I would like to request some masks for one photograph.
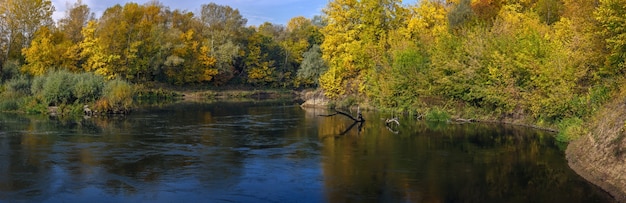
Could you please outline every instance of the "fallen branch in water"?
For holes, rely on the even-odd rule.
[[[474,119],[469,119],[458,118],[454,119],[450,119],[449,122],[457,124],[461,124],[470,123],[476,122],[476,120]]]
[[[395,124],[400,125],[398,118],[392,118],[390,119],[386,119],[386,121],[385,121],[387,125],[391,124],[392,123],[397,123]]]
[[[361,114],[360,110],[358,111],[357,116],[356,118],[351,115],[347,113],[336,110],[334,114],[324,115],[318,115],[321,116],[326,117],[330,117],[338,115],[338,114],[343,115],[351,119],[355,122],[364,122],[365,120],[362,116],[362,112]]]
[[[335,113],[327,115],[317,115],[319,116],[326,117],[330,117],[338,115],[343,115],[349,118],[354,121],[354,123],[344,131],[341,133],[340,134],[340,135],[344,135],[350,131],[351,129],[355,127],[357,123],[359,124],[357,134],[361,134],[360,133],[362,130],[365,119],[364,119],[360,110],[360,108],[358,108],[357,112],[357,116],[356,118],[349,114],[344,112],[339,111],[335,109]]]

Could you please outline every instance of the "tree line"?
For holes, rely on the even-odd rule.
[[[267,23],[257,26],[246,26],[247,20],[243,18],[237,9],[212,3],[202,5],[199,14],[181,10],[172,10],[155,0],[142,5],[135,3],[118,4],[106,9],[100,18],[96,18],[88,6],[79,1],[72,5],[63,17],[56,24],[51,17],[54,9],[49,0],[2,0],[0,11],[0,31],[3,35],[0,42],[2,72],[10,78],[10,73],[26,74],[30,76],[40,76],[52,70],[67,70],[73,72],[93,72],[109,79],[118,78],[134,83],[151,82],[162,82],[177,85],[201,85],[250,84],[259,86],[284,87],[311,85],[315,83],[310,72],[314,69],[310,64],[322,64],[318,46],[324,39],[319,29],[323,26],[321,18],[313,19],[298,17],[291,19],[286,26]],[[6,70],[17,66],[19,70]],[[301,71],[301,66],[306,67]]]
[[[50,18],[54,9],[49,0],[0,0],[0,59],[3,80],[18,75],[38,76],[55,69],[75,72],[92,72],[110,79],[122,79],[133,83],[160,82],[178,85],[212,85],[247,84],[263,87],[287,87],[318,86],[332,99],[350,99],[382,108],[392,108],[407,111],[438,106],[459,105],[474,108],[504,117],[523,117],[539,123],[554,123],[572,119],[577,121],[588,116],[610,97],[610,93],[619,87],[626,69],[626,0],[423,0],[411,5],[402,4],[401,0],[330,0],[321,15],[313,18],[295,17],[284,26],[268,23],[250,27],[237,9],[211,3],[202,6],[199,13],[170,9],[157,1],[145,4],[129,3],[110,7],[97,19],[80,0],[69,8],[65,16],[56,23]]]
[[[577,120],[588,116],[609,98],[611,91],[619,87],[624,76],[626,54],[626,1],[620,0],[425,0],[413,5],[403,5],[401,0],[333,0],[323,11],[327,25],[322,28],[324,40],[321,46],[324,61],[328,63],[329,69],[322,74],[319,81],[327,96],[340,99],[346,95],[358,95],[357,99],[382,107],[407,110],[428,108],[434,104],[442,106],[459,105],[485,112],[500,118],[524,119],[539,123],[557,123],[572,119]]]

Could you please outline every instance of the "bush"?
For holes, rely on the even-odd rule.
[[[8,60],[10,61],[6,61],[1,67],[2,68],[0,72],[2,81],[7,81],[18,76],[19,75],[20,63],[16,60]]]
[[[5,99],[0,101],[0,111],[13,111],[18,110],[18,104],[17,100],[13,98],[8,98],[10,99]]]
[[[103,93],[103,98],[96,103],[96,109],[100,111],[127,111],[131,109],[133,102],[133,90],[132,86],[128,83],[122,80],[117,79],[108,82],[105,86]]]
[[[91,102],[95,101],[101,97],[105,82],[103,77],[92,73],[83,73],[74,76],[76,82],[73,89],[73,94],[79,102]]]
[[[72,92],[72,88],[75,83],[74,79],[73,74],[66,71],[60,71],[56,72],[52,72],[48,74],[47,78],[43,84],[42,95],[43,93],[43,100],[46,104],[50,105],[54,105],[67,104],[73,102],[75,98]]]
[[[31,91],[30,89],[31,83],[29,79],[24,76],[19,77],[11,80],[6,83],[6,91],[10,93],[16,94],[16,96],[23,96],[30,95]]]
[[[40,99],[43,99],[43,90],[44,84],[46,81],[47,77],[43,76],[38,76],[33,79],[31,86],[31,92],[33,95],[34,96]]]
[[[579,137],[585,133],[585,130],[583,126],[583,120],[577,117],[572,117],[574,118],[570,118],[564,119],[558,124],[559,132],[556,137],[557,141],[562,142],[569,142]]]
[[[450,115],[445,111],[437,108],[433,109],[432,109],[428,112],[427,112],[425,116],[425,120],[429,121],[444,122],[449,120],[450,119]]]

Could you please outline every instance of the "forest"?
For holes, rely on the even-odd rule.
[[[444,112],[456,116],[527,123],[556,128],[573,135],[602,105],[621,91],[626,67],[626,0],[424,0],[412,5],[404,5],[401,0],[331,0],[319,15],[312,18],[294,17],[285,25],[266,23],[256,26],[248,26],[247,21],[236,8],[209,3],[201,6],[200,13],[172,9],[155,0],[145,4],[130,3],[112,6],[96,18],[88,6],[79,1],[70,7],[64,17],[55,22],[52,18],[54,8],[49,0],[0,0],[0,73],[2,98],[12,98],[0,102],[0,110],[39,109],[54,105],[91,103],[102,108],[124,108],[129,105],[128,97],[133,94],[133,86],[149,84],[166,84],[179,87],[194,86],[212,87],[242,85],[258,88],[284,88],[289,89],[320,88],[329,99],[348,105],[354,104],[409,113]],[[564,142],[576,136],[561,136]]]

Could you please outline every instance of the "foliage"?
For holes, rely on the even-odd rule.
[[[55,72],[51,72],[45,76],[39,76],[42,77],[46,77],[45,82],[43,82],[41,91],[37,90],[34,90],[34,92],[40,92],[44,103],[50,105],[58,105],[71,103],[76,99],[72,91],[75,82],[74,78],[72,74],[66,71],[57,71]],[[37,89],[37,87],[33,88]]]
[[[441,122],[445,122],[449,120],[450,119],[450,115],[445,111],[441,109],[437,108],[433,108],[435,109],[430,109],[425,115],[424,117],[426,121]]]
[[[132,108],[134,91],[132,86],[128,83],[119,79],[108,81],[103,90],[103,95],[101,99],[97,102],[95,108],[101,112],[118,111],[128,111]]]
[[[18,77],[19,77],[19,70],[21,65],[20,64],[17,60],[9,60],[2,64],[2,68],[0,72],[0,78],[2,82],[7,81],[13,78]]]
[[[321,51],[319,45],[313,45],[308,51],[303,54],[303,60],[297,74],[298,77],[308,82],[309,83],[318,84],[319,78],[328,68],[325,62],[323,61]]]
[[[583,124],[583,120],[577,117],[571,117],[573,118],[568,118],[563,120],[558,124],[559,132],[556,137],[557,141],[564,142],[568,142],[572,141],[585,134],[585,130]]]
[[[103,89],[105,84],[104,78],[102,76],[96,75],[92,73],[83,73],[74,75],[74,79],[75,83],[73,89],[73,93],[77,101],[83,103],[92,102],[97,100],[102,94]]]
[[[616,74],[614,73],[624,74],[626,69],[626,1],[622,0],[600,0],[600,7],[596,10],[595,15],[596,19],[599,23],[602,29],[598,33],[605,38],[606,47],[610,52],[607,58],[608,74]]]
[[[626,63],[625,0],[543,0],[523,1],[501,0],[424,0],[412,5],[403,5],[400,0],[333,0],[328,3],[322,15],[313,18],[293,17],[285,26],[269,23],[246,27],[247,21],[237,9],[212,3],[203,5],[198,15],[188,11],[172,10],[156,1],[145,4],[129,3],[110,7],[97,19],[90,13],[90,9],[80,1],[69,8],[67,15],[54,26],[51,16],[53,9],[49,0],[3,0],[0,9],[0,70],[6,94],[26,95],[31,101],[6,101],[5,108],[12,109],[16,105],[39,110],[41,106],[96,102],[105,111],[124,111],[131,107],[133,88],[127,83],[162,82],[178,85],[252,85],[256,87],[298,87],[318,84],[328,97],[353,103],[364,102],[383,108],[394,108],[404,111],[430,108],[435,118],[444,112],[438,109],[444,102],[458,104],[458,108],[477,109],[499,118],[547,123],[553,126],[561,122],[565,131],[596,112],[611,96],[615,88],[623,85]],[[33,76],[30,91],[26,87],[28,76]],[[27,16],[27,11],[34,11],[35,16]]]
[[[5,84],[5,91],[10,94],[14,96],[23,96],[30,95],[30,89],[31,83],[29,79],[24,76],[20,76],[9,81]]]

